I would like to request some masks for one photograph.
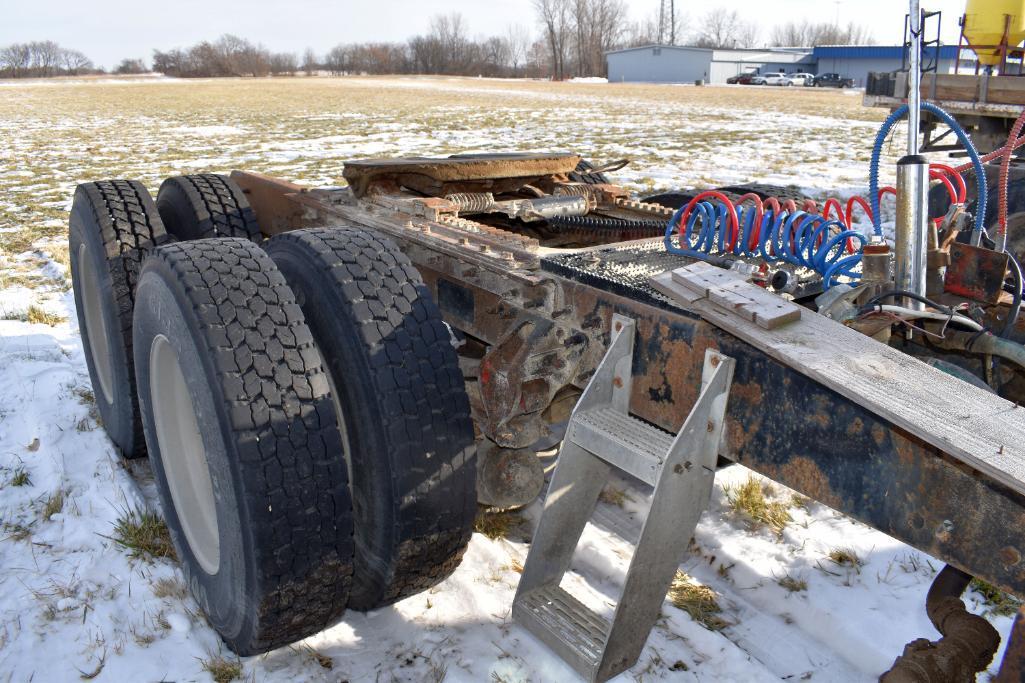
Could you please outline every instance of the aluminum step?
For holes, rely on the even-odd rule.
[[[701,392],[678,435],[674,436],[629,415],[635,322],[614,314],[609,347],[584,390],[571,417],[517,589],[512,611],[514,619],[550,647],[589,683],[602,683],[635,665],[658,615],[673,577],[688,550],[679,540],[689,538],[710,498],[719,443],[735,361],[710,350],[706,350]],[[652,500],[612,620],[604,619],[559,587],[570,568],[575,550],[612,471],[619,469],[653,486]]]
[[[559,586],[546,586],[530,592],[514,603],[513,615],[514,619],[551,648],[576,671],[588,681],[593,679],[599,666],[611,626],[609,621],[592,611]]]
[[[607,462],[653,486],[657,481],[664,461],[675,439],[673,435],[611,407],[599,407],[576,415],[568,438]]]

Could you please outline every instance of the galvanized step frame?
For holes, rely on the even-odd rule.
[[[702,512],[709,503],[735,360],[710,350],[706,351],[701,394],[676,437],[629,415],[635,321],[616,314],[609,349],[574,409],[514,600],[513,618],[563,658],[587,681],[605,681],[631,667],[639,657]],[[559,586],[571,563],[573,552],[614,466],[654,486],[651,506],[627,573],[624,588],[611,622],[591,610]]]

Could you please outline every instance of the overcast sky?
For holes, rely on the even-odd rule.
[[[275,51],[301,52],[310,45],[320,54],[337,44],[346,42],[403,40],[426,29],[431,14],[455,12],[463,13],[473,35],[503,34],[508,25],[517,23],[538,30],[531,0],[161,0],[146,2],[115,0],[0,0],[0,45],[31,40],[53,39],[66,47],[81,50],[98,64],[111,67],[124,57],[150,57],[153,49],[183,47],[230,32],[263,44]],[[762,26],[762,40],[766,39],[774,24],[797,20],[856,22],[870,25],[877,42],[899,43],[908,4],[901,0],[748,0],[723,0],[719,5],[744,12]],[[957,42],[957,18],[963,12],[964,0],[923,0],[923,9],[944,11],[944,40]],[[657,11],[659,0],[627,0],[633,19],[641,19]],[[682,10],[692,23],[714,3],[701,4],[677,0],[678,12]]]

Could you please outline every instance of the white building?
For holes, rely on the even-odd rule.
[[[731,49],[711,49],[675,46],[653,45],[607,52],[609,82],[687,83],[702,80],[711,83],[725,83],[727,78],[747,72],[758,73],[808,71],[813,64],[810,50],[801,48]]]
[[[725,83],[729,77],[749,72],[763,74],[777,72],[839,73],[854,80],[856,86],[863,87],[868,73],[897,71],[903,69],[903,46],[823,46],[812,48],[716,49],[653,45],[607,52],[609,82],[688,83],[700,80],[710,83]],[[935,61],[939,73],[952,73],[958,46],[941,46],[937,55],[935,47],[926,49],[923,55],[927,63]]]

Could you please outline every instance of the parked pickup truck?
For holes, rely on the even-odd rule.
[[[819,87],[829,87],[846,88],[854,86],[854,79],[843,76],[837,73],[826,73],[819,75],[806,84],[810,86]]]
[[[759,77],[757,73],[744,73],[731,77],[726,80],[726,84],[751,85],[754,79]]]

